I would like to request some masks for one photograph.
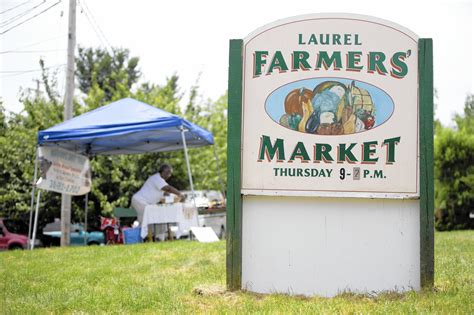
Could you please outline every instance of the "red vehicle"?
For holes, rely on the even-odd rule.
[[[17,229],[13,223],[9,219],[0,218],[0,250],[27,249],[28,237],[25,235],[15,233]]]

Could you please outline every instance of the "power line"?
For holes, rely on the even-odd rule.
[[[97,36],[97,37],[106,50],[110,49],[112,53],[113,51],[112,47],[108,43],[107,39],[97,23],[92,13],[87,6],[87,5],[83,0],[82,2],[84,3],[84,7],[80,1],[79,4],[81,7],[83,12],[87,19],[87,20]]]
[[[86,17],[97,36],[99,40],[106,49],[107,49],[108,47],[113,55],[113,49],[104,33],[97,22],[92,12],[89,8],[85,0],[81,0],[83,1],[79,1],[79,4],[83,10],[84,13]]]
[[[29,1],[24,2],[13,7],[8,9],[1,12],[0,13],[1,14],[8,12],[15,9],[28,3],[32,1],[33,0],[29,0]]]
[[[87,12],[85,8],[86,7],[83,7],[80,0],[78,2],[78,3],[81,8],[81,13],[84,13],[89,23],[89,24],[95,33],[97,37],[101,43],[107,50],[107,46],[106,45],[92,21]]]
[[[13,50],[2,52],[0,52],[0,54],[18,53],[48,53],[53,52],[64,51],[67,49],[52,49],[48,50]]]
[[[59,4],[62,0],[59,0],[59,1],[42,11],[34,15],[26,20],[23,21],[13,26],[2,32],[0,32],[0,35],[2,35],[19,26],[25,23],[42,14],[46,12],[55,6]]]
[[[22,46],[18,47],[15,48],[10,50],[0,51],[0,54],[3,54],[13,52],[26,48],[34,46],[50,41],[57,39],[62,38],[67,36],[67,34],[64,34],[62,35],[50,38],[47,39]]]
[[[22,17],[28,14],[45,3],[46,3],[46,0],[42,0],[44,1],[35,6],[25,11],[10,18],[0,23],[0,27],[3,27],[14,22],[18,20]]]
[[[25,72],[21,72],[13,74],[6,75],[0,76],[0,79],[8,78],[18,76],[35,72],[39,72],[42,71],[41,69],[39,70]],[[46,69],[59,68],[60,66],[56,66],[58,67],[52,67],[44,68]],[[60,65],[63,66],[66,64],[62,64],[64,65]]]
[[[34,69],[32,70],[14,70],[4,71],[0,71],[0,73],[10,73],[25,72],[25,73],[28,72],[38,71],[42,69]],[[56,65],[54,66],[49,66],[52,67],[58,66],[60,65]]]
[[[105,34],[102,30],[100,26],[96,20],[92,12],[88,6],[86,2],[86,0],[84,0],[81,2],[85,4],[84,5],[86,9],[89,13],[92,18],[92,19],[96,25],[99,30],[99,31],[102,35],[105,41],[108,45],[110,47],[112,47],[108,39],[105,35]]]
[[[56,68],[63,66],[65,66],[65,64],[57,64],[57,65],[46,67],[43,69],[33,69],[29,70],[11,71],[0,71],[0,73],[7,73],[7,75],[1,76],[0,77],[1,78],[11,77],[21,75],[28,73],[37,72],[49,69]]]

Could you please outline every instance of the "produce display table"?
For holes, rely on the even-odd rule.
[[[175,203],[173,204],[166,204],[150,205],[145,208],[141,230],[141,237],[144,238],[148,235],[148,225],[153,224],[165,224],[176,223],[179,229],[175,232],[175,236],[178,238],[182,235],[189,233],[191,227],[199,226],[198,219],[198,213],[196,207],[190,203]]]

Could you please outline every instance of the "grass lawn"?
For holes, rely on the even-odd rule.
[[[120,246],[39,249],[34,251],[0,252],[0,314],[63,313],[83,312],[88,313],[186,313],[190,312],[223,313],[261,312],[268,313],[417,313],[474,314],[474,231],[436,233],[435,262],[435,290],[420,292],[411,292],[404,294],[388,293],[375,297],[345,294],[332,298],[315,298],[293,297],[279,294],[263,295],[241,292],[225,292],[225,242],[208,244],[186,241]]]

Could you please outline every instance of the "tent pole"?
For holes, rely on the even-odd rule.
[[[85,196],[85,204],[84,208],[85,210],[84,229],[84,245],[87,245],[87,235],[88,215],[88,197],[89,193],[88,192]],[[88,143],[86,149],[86,156],[91,160],[93,156],[91,154],[91,143]],[[89,165],[90,167],[89,171],[92,173],[92,164],[91,161]]]
[[[193,183],[191,170],[189,160],[186,142],[185,137],[185,131],[183,127],[181,125],[181,133],[183,145],[183,149],[184,149],[186,163],[190,186],[192,194],[192,198],[194,206],[196,209],[197,211],[197,208],[195,198],[194,188]],[[199,220],[197,220],[198,221],[197,223],[199,227]]]
[[[88,212],[88,197],[89,193],[88,192],[85,196],[85,211],[84,228],[84,245],[87,245],[87,232],[88,216],[87,218]]]
[[[225,187],[224,186],[221,175],[221,170],[220,170],[218,157],[216,149],[216,145],[214,143],[213,148],[213,150],[216,163],[216,167],[218,175],[218,180],[221,187],[221,191],[223,195],[224,199],[226,199]]]
[[[31,250],[33,250],[36,237],[37,228],[38,220],[39,207],[40,201],[41,190],[38,190],[36,205],[35,219],[33,229],[32,239]]]
[[[36,184],[37,178],[38,158],[38,147],[36,147],[35,150],[35,159],[34,174],[33,178],[31,195],[30,210],[30,215],[28,228],[28,248],[31,248],[32,244],[31,238],[32,228],[33,215],[34,201]]]

